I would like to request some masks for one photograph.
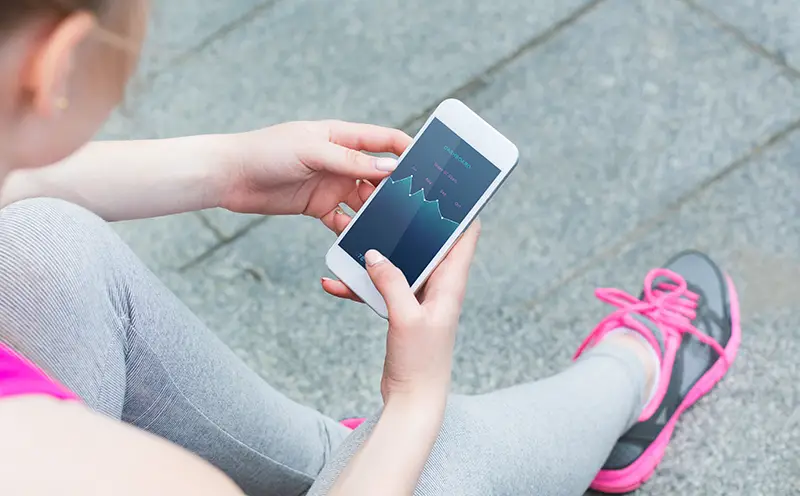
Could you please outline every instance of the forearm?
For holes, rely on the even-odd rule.
[[[76,402],[55,400],[38,396],[21,396],[0,400],[0,434],[3,444],[0,454],[0,473],[2,477],[2,494],[48,495],[59,494],[113,494],[119,496],[129,495],[156,494],[227,496],[242,495],[241,490],[223,473],[196,455],[151,434],[93,412]]]
[[[152,217],[213,207],[219,199],[223,173],[221,165],[228,159],[224,143],[218,136],[198,136],[175,139],[119,142],[93,142],[63,162],[40,169],[18,170],[8,176],[0,192],[0,207],[23,199],[35,197],[56,197],[81,205],[110,221]]]
[[[336,481],[330,496],[355,496],[380,494],[384,496],[407,496],[413,493],[439,432],[444,414],[444,399],[439,403],[408,401],[404,398],[394,403],[390,401],[386,406],[377,424],[365,443],[352,459]]]

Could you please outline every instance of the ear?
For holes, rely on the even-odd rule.
[[[23,80],[25,88],[32,99],[31,103],[34,111],[46,116],[51,116],[58,111],[61,102],[68,97],[68,83],[73,70],[78,48],[82,42],[89,37],[96,25],[96,18],[89,12],[76,12],[61,21],[39,42],[38,47],[33,53]]]

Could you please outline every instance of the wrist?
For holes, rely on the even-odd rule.
[[[405,404],[432,405],[445,403],[450,392],[452,363],[450,359],[443,359],[438,361],[435,368],[426,370],[416,374],[412,378],[402,374],[384,372],[381,382],[381,391],[385,404],[392,400],[398,403]]]
[[[446,397],[438,398],[429,398],[401,396],[392,396],[385,404],[381,416],[381,420],[392,422],[403,426],[402,429],[409,434],[419,435],[430,434],[435,435],[439,430],[443,421],[446,407]]]
[[[412,415],[419,415],[423,417],[437,417],[443,415],[446,405],[449,390],[449,386],[433,387],[427,386],[423,388],[417,388],[403,389],[395,388],[387,392],[384,396],[384,409],[390,409],[403,412]]]
[[[186,138],[182,138],[191,141],[188,145],[202,152],[202,158],[193,164],[195,168],[196,178],[200,183],[200,188],[202,192],[202,208],[206,209],[211,208],[223,207],[236,171],[238,167],[238,160],[234,143],[233,135],[203,135]]]

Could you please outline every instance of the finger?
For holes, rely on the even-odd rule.
[[[435,277],[429,279],[428,284],[433,283],[434,288],[441,286],[464,288],[466,285],[468,273],[474,256],[481,230],[481,223],[477,218],[472,224],[460,237],[438,268],[442,268]]]
[[[398,161],[390,157],[374,157],[353,149],[333,143],[322,143],[315,146],[310,146],[302,150],[299,158],[305,166],[315,171],[324,171],[336,175],[353,179],[381,180],[395,170]]]
[[[350,217],[342,208],[338,206],[328,213],[320,218],[320,219],[325,226],[336,234],[339,235],[349,223],[351,219]]]
[[[361,303],[363,303],[361,299],[350,290],[345,284],[340,281],[333,280],[328,278],[321,278],[322,289],[329,294],[338,298],[347,299]]]
[[[375,191],[376,187],[368,181],[364,180],[360,180],[357,188],[358,194],[363,204],[372,194]],[[361,209],[359,207],[356,211]]]
[[[376,288],[385,300],[390,319],[394,316],[410,315],[414,314],[419,305],[403,273],[386,258],[376,250],[369,250],[365,255],[367,272]]]
[[[475,252],[481,229],[480,221],[476,219],[455,244],[444,260],[436,269],[428,280],[426,285],[425,300],[434,302],[438,300],[450,298],[452,302],[460,304],[464,296],[468,279],[469,271]]]
[[[337,121],[328,121],[331,142],[351,149],[377,153],[391,153],[400,156],[411,143],[413,139],[402,131],[375,125]]]
[[[337,236],[343,232],[352,220],[352,218],[345,212],[343,211],[334,216],[334,231],[337,235]]]
[[[338,235],[343,231],[352,220],[352,218],[340,208],[338,207],[321,218],[322,222],[332,231]],[[367,181],[363,180],[358,182],[356,190],[348,196],[348,200],[346,202],[350,208],[356,211],[360,210],[366,201],[375,189],[373,185]]]
[[[370,183],[364,180],[359,180],[356,187],[348,197],[345,203],[355,212],[359,211],[375,189],[375,187]]]
[[[358,212],[361,208],[366,200],[369,196],[370,186],[368,182],[366,186],[361,184],[365,181],[359,180],[356,181],[356,186],[346,198],[345,202],[354,212]],[[374,187],[370,189],[374,191]]]

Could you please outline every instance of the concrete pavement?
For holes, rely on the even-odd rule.
[[[800,371],[796,358],[800,352],[800,130],[800,10],[792,0],[453,0],[445,3],[426,0],[238,0],[234,2],[171,0],[157,3],[147,57],[124,114],[113,116],[104,137],[164,137],[206,132],[236,132],[288,120],[335,117],[401,127],[412,133],[434,105],[448,96],[458,96],[518,144],[522,155],[519,170],[483,215],[484,233],[469,290],[456,356],[455,389],[472,394],[539,378],[561,369],[580,340],[607,311],[591,297],[596,285],[620,285],[634,293],[647,270],[680,248],[706,249],[727,268],[739,286],[743,305],[744,340],[740,357],[725,382],[686,416],[658,473],[640,494],[796,494],[800,492]],[[334,238],[312,219],[240,216],[218,210],[115,225],[132,247],[247,363],[288,396],[340,418],[377,408],[385,324],[368,310],[327,297],[318,288],[318,277],[326,273],[322,256]]]

